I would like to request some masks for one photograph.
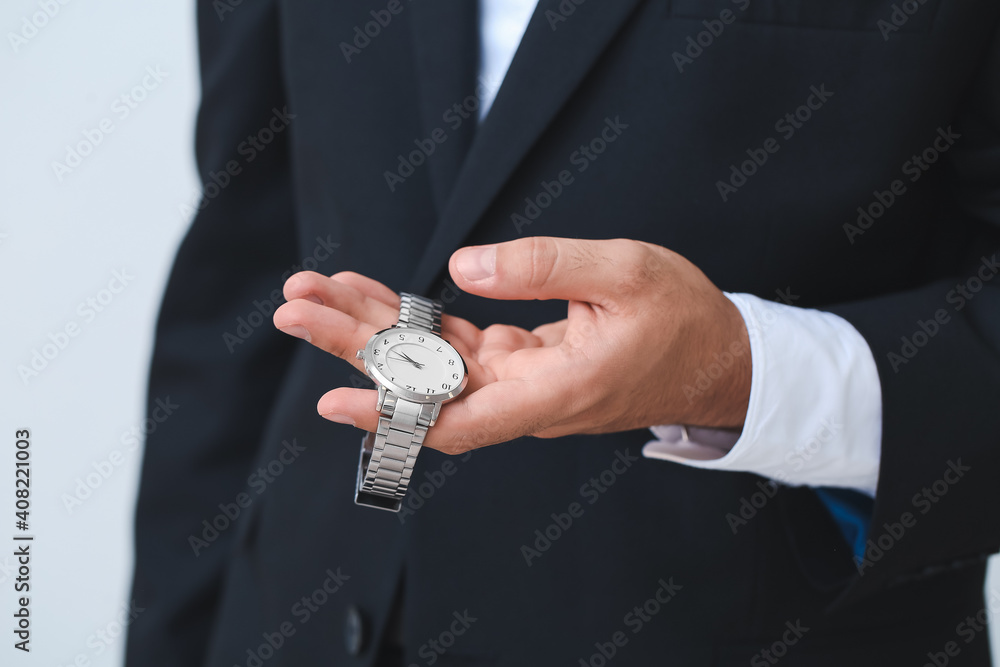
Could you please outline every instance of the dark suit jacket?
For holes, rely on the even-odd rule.
[[[474,2],[199,2],[203,102],[197,125],[197,158],[207,197],[178,253],[159,317],[149,396],[180,405],[148,438],[137,514],[135,600],[143,610],[129,631],[129,665],[371,665],[398,587],[407,665],[602,665],[602,650],[615,665],[747,665],[920,664],[950,647],[960,651],[949,664],[988,664],[987,634],[961,624],[982,609],[985,558],[998,549],[1000,446],[1000,280],[992,259],[1000,246],[1000,5],[992,0],[926,0],[895,9],[888,0],[739,0],[542,0],[489,115],[478,128],[456,109],[477,107]],[[642,458],[609,474],[617,454],[637,456],[649,432],[509,442],[454,459],[429,450],[421,454],[405,519],[352,504],[360,432],[319,418],[315,401],[331,387],[365,383],[346,363],[275,331],[269,320],[284,278],[298,269],[359,271],[392,286],[445,300],[448,311],[483,325],[500,321],[530,327],[564,316],[564,303],[494,302],[459,293],[447,284],[446,261],[453,249],[527,235],[639,239],[672,248],[697,264],[720,287],[837,313],[866,338],[878,366],[883,399],[882,463],[869,549],[860,571],[828,512],[810,489],[783,488],[765,500],[755,475],[704,471]]]

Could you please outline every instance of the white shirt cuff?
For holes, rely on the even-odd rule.
[[[753,472],[785,484],[851,488],[875,497],[880,462],[882,414],[881,389],[874,359],[865,340],[849,322],[831,313],[785,305],[746,294],[725,294],[741,312],[749,334],[752,374],[749,405],[742,433],[709,429],[685,429],[676,425],[655,426],[650,429],[657,438],[644,445],[643,455],[701,468]],[[709,382],[714,370],[708,367],[696,376]],[[698,391],[698,380],[684,392]]]

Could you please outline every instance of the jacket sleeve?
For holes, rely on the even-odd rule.
[[[854,599],[887,586],[971,565],[979,565],[1000,547],[1000,486],[995,482],[1000,474],[1000,37],[996,34],[953,127],[961,137],[945,156],[954,195],[953,205],[944,208],[941,223],[956,231],[951,236],[964,236],[964,246],[955,264],[961,268],[937,280],[911,290],[827,308],[851,323],[864,336],[876,360],[883,401],[882,454],[875,506],[864,557],[856,563],[858,575],[844,600]]]
[[[155,424],[146,441],[135,524],[136,562],[133,589],[134,604],[142,610],[130,628],[126,656],[127,665],[201,665],[236,529],[231,526],[202,547],[190,538],[203,538],[204,523],[220,513],[219,503],[231,503],[243,492],[264,424],[292,351],[292,341],[272,328],[269,315],[280,301],[283,274],[294,264],[296,241],[290,186],[287,118],[281,77],[277,12],[272,1],[245,2],[220,15],[209,0],[197,3],[202,97],[196,128],[196,158],[205,196],[176,256],[158,319],[149,382],[147,424]],[[248,141],[266,128],[274,134],[270,143]]]

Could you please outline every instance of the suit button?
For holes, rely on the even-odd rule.
[[[350,605],[347,609],[344,628],[344,634],[345,646],[348,653],[355,656],[360,654],[364,647],[366,640],[366,625],[364,616],[359,608],[354,605]]]

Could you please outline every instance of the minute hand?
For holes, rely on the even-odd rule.
[[[413,365],[418,369],[422,369],[426,365],[415,361],[409,357],[404,353],[397,353],[395,354],[400,355],[395,358],[407,362]]]

